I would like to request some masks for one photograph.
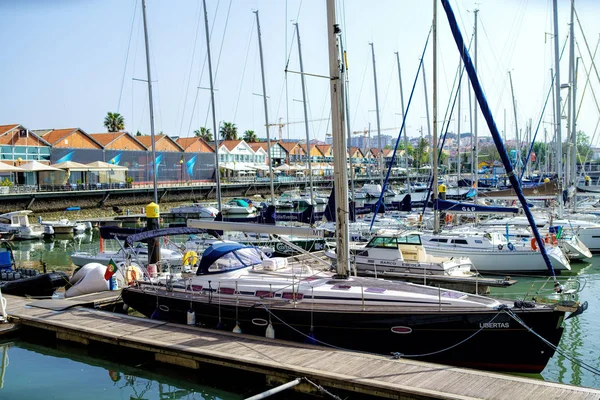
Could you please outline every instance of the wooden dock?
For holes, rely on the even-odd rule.
[[[75,304],[66,308],[34,300],[12,296],[4,296],[8,302],[7,309],[12,323],[20,323],[23,329],[33,327],[55,332],[57,339],[88,345],[94,341],[153,353],[156,361],[197,369],[203,364],[213,364],[263,374],[272,380],[282,382],[305,377],[333,392],[337,389],[356,393],[356,399],[363,394],[398,399],[600,399],[600,390],[590,389],[500,374],[458,368],[409,360],[395,360],[389,357],[334,350],[322,347],[169,323],[82,307],[81,304],[95,305],[115,300],[115,293],[107,293],[68,300]]]

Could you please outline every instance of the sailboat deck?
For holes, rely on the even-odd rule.
[[[187,326],[78,307],[57,311],[36,307],[36,301],[13,296],[5,296],[8,302],[7,311],[14,322],[20,322],[23,327],[34,327],[55,332],[58,339],[74,341],[85,345],[96,341],[153,353],[157,361],[167,362],[190,368],[199,368],[202,363],[212,364],[261,373],[280,379],[291,379],[305,377],[333,391],[339,389],[388,398],[501,399],[513,399],[517,398],[538,399],[556,398],[565,399],[600,399],[600,391],[524,378],[406,360],[396,360],[382,356],[334,350],[315,346]]]

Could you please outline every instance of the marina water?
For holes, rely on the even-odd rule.
[[[588,301],[589,309],[578,317],[564,321],[564,331],[560,345],[560,349],[570,356],[581,360],[596,368],[600,368],[600,339],[595,328],[600,326],[600,254],[587,261],[571,263],[573,270],[563,275],[561,279],[571,277],[580,281],[582,290],[577,296],[577,300]],[[42,261],[46,263],[49,269],[63,270],[68,272],[72,270],[69,254],[75,250],[97,252],[99,245],[98,230],[92,234],[63,238],[58,238],[52,241],[38,241],[16,242],[14,246],[15,257],[18,264],[35,265]],[[548,381],[596,388],[600,388],[600,378],[576,365],[556,352],[542,374],[532,376]],[[546,278],[538,277],[512,276],[520,282],[510,288],[492,289],[492,295],[498,297],[527,300],[537,295],[552,297],[552,282]],[[105,241],[105,248],[117,250],[119,246],[113,241]],[[512,343],[498,343],[498,346],[510,347]],[[170,238],[181,243],[187,238]]]

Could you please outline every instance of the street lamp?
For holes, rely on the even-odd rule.
[[[179,162],[180,164],[180,178],[181,176],[180,180],[181,184],[183,181],[183,169],[184,157],[182,156]]]
[[[15,172],[15,182],[17,186],[18,184],[18,172]],[[22,160],[19,156],[17,159],[17,166],[20,166],[22,161]]]

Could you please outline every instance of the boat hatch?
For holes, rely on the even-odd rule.
[[[386,289],[382,288],[374,287],[369,287],[371,288],[367,288],[363,291],[370,293],[379,293],[381,294],[386,292]]]
[[[349,285],[344,285],[338,284],[340,285],[335,285],[330,288],[333,290],[347,290],[351,289],[351,286]]]
[[[273,297],[273,293],[269,291],[256,291],[255,294],[256,297],[264,298],[268,298]]]
[[[293,300],[302,300],[304,295],[301,293],[288,292],[284,292],[281,297],[284,299]]]

